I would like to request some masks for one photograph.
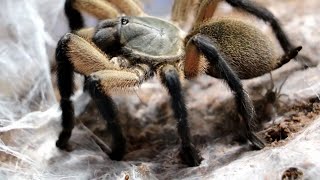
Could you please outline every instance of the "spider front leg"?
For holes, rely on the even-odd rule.
[[[171,105],[174,112],[174,116],[177,121],[177,127],[179,136],[181,141],[180,154],[182,160],[186,162],[190,166],[199,166],[203,158],[199,155],[197,150],[191,142],[191,138],[190,133],[187,117],[187,110],[184,98],[182,92],[181,83],[180,83],[178,70],[172,65],[164,65],[160,70],[160,76],[162,84],[167,88],[169,93],[171,97]]]
[[[265,146],[262,140],[257,137],[253,131],[255,123],[255,117],[256,117],[253,104],[248,95],[243,88],[242,84],[239,77],[237,75],[231,68],[220,53],[217,50],[214,43],[207,37],[198,33],[197,35],[193,36],[191,40],[194,44],[204,55],[216,71],[220,76],[228,85],[234,94],[236,102],[237,108],[245,123],[245,134],[248,139],[253,145],[257,149],[261,149]]]
[[[56,143],[57,147],[61,149],[70,150],[70,145],[68,144],[74,125],[74,111],[73,104],[70,98],[73,94],[74,88],[74,71],[78,72],[85,75],[88,75],[94,72],[107,68],[111,68],[117,69],[113,65],[108,63],[108,59],[103,54],[84,39],[74,34],[68,33],[59,40],[58,45],[56,49],[57,73],[57,83],[61,98],[60,103],[60,107],[62,111],[62,130]]]
[[[61,96],[60,105],[62,112],[62,130],[56,143],[57,147],[66,150],[71,150],[68,142],[71,136],[72,130],[74,126],[74,111],[72,102],[69,97],[73,94],[74,84],[73,72],[77,72],[88,77],[86,84],[101,113],[108,123],[109,130],[111,131],[113,137],[112,148],[112,152],[109,158],[118,160],[121,159],[125,151],[125,141],[119,124],[118,123],[116,109],[112,100],[108,95],[108,91],[113,87],[134,86],[139,84],[144,78],[145,71],[141,70],[143,66],[134,68],[130,71],[123,71],[118,67],[114,66],[102,52],[92,44],[76,34],[67,33],[59,42],[56,51],[58,88]],[[145,69],[149,69],[146,66]]]

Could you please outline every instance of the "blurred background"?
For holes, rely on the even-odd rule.
[[[70,141],[76,146],[72,152],[59,151],[54,145],[61,128],[60,112],[58,104],[59,96],[56,88],[54,52],[57,42],[62,35],[69,31],[63,10],[64,0],[21,0],[17,1],[1,0],[0,15],[0,179],[124,179],[128,177],[132,179],[292,179],[317,179],[320,175],[320,102],[320,70],[318,65],[320,54],[319,42],[320,36],[318,11],[320,7],[320,0],[307,0],[303,2],[296,0],[254,0],[271,11],[278,19],[294,44],[304,46],[301,52],[308,60],[309,68],[305,69],[294,60],[272,73],[273,81],[269,74],[243,82],[254,103],[258,118],[257,134],[266,141],[267,147],[259,151],[252,151],[247,143],[243,143],[239,137],[239,118],[234,105],[232,94],[221,80],[205,76],[184,83],[185,96],[187,101],[192,138],[204,159],[199,167],[190,168],[185,166],[178,157],[178,140],[169,97],[156,78],[148,81],[133,93],[117,93],[111,94],[119,109],[122,128],[128,140],[128,149],[123,161],[112,161],[103,151],[110,143],[110,136],[106,130],[106,124],[87,94],[82,92],[82,78],[77,76],[78,89],[73,98],[77,120],[77,124]],[[226,2],[220,2],[214,18],[225,16],[240,19],[257,27],[270,37],[281,54],[281,49],[268,25],[252,16],[231,7]],[[141,0],[141,5],[147,14],[170,20],[173,0]],[[177,23],[187,32],[195,13],[191,10],[186,13],[185,20]],[[88,25],[94,25],[97,21],[92,17],[86,15]],[[278,92],[282,96],[274,100],[266,94]],[[194,0],[194,6],[196,9],[198,1]]]

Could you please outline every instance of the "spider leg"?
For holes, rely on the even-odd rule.
[[[93,73],[102,70],[106,69],[113,70],[120,70],[120,68],[115,66],[110,61],[108,57],[92,43],[89,42],[85,39],[75,34],[71,33],[68,33],[62,37],[58,44],[57,49],[57,54],[63,54],[66,58],[61,58],[57,57],[58,65],[63,66],[66,64],[70,64],[73,68],[74,71],[83,75],[88,76]]]
[[[80,12],[85,12],[92,15],[100,20],[105,19],[115,18],[119,16],[122,12],[128,15],[138,16],[139,15],[143,15],[143,11],[137,3],[131,0],[111,0],[107,1],[103,0],[66,0],[65,5],[65,13],[67,17],[69,22],[69,26],[71,30],[77,30],[83,28],[84,26],[83,18]]]
[[[92,42],[92,38],[95,32],[95,29],[91,27],[92,28],[83,28],[77,31],[73,31],[72,33],[77,35],[86,40],[86,41],[91,43]]]
[[[140,16],[144,14],[144,13],[140,6],[136,1],[132,0],[107,0],[115,6],[122,12],[127,15],[132,16]]]
[[[67,38],[63,38],[58,42],[58,46],[56,50],[57,70],[57,81],[60,94],[61,98],[60,103],[60,107],[62,111],[62,130],[59,135],[59,137],[55,145],[61,149],[70,150],[70,146],[68,145],[68,141],[71,136],[72,130],[74,127],[74,107],[72,102],[69,98],[73,95],[74,85],[74,80],[73,67],[71,63],[66,60],[70,59],[67,56],[67,44],[70,40]]]
[[[65,14],[68,20],[69,26],[72,31],[83,28],[84,26],[84,22],[83,18],[81,14],[78,10],[74,8],[72,4],[73,4],[74,0],[66,0],[65,3],[64,8]]]
[[[245,123],[245,127],[246,135],[256,149],[261,149],[265,146],[262,140],[261,140],[255,135],[253,131],[255,123],[255,113],[253,105],[248,95],[243,88],[242,84],[239,77],[235,73],[217,50],[213,42],[207,37],[200,34],[198,34],[191,38],[193,42],[205,56],[213,65],[216,71],[220,74],[221,78],[225,80],[234,94],[236,101],[237,108],[243,119]]]
[[[113,70],[103,70],[95,72],[89,75],[89,78],[99,80],[101,87],[100,87],[103,92],[107,93],[111,90],[124,89],[133,88],[138,86],[144,81],[153,75],[150,67],[148,65],[142,64],[138,64],[133,67],[127,68],[129,69]]]
[[[186,52],[184,67],[184,74],[187,79],[190,79],[196,77],[200,74],[204,73],[206,71],[208,64],[208,63],[201,58],[200,55],[201,54],[198,48],[192,41],[193,40],[189,40],[187,43],[185,52]]]
[[[86,85],[86,89],[88,89],[98,108],[103,117],[108,123],[108,131],[110,131],[113,137],[112,142],[112,151],[109,155],[110,158],[114,160],[121,160],[125,152],[126,146],[126,141],[122,133],[122,131],[118,121],[117,114],[117,109],[112,99],[108,95],[109,91],[115,88],[123,88],[134,87],[142,83],[142,81],[149,77],[150,73],[150,69],[149,66],[143,65],[137,65],[131,68],[127,71],[121,70],[103,70],[93,73],[87,78]]]
[[[97,106],[99,111],[103,117],[107,122],[108,126],[108,131],[111,132],[112,136],[112,143],[111,147],[112,151],[109,155],[109,157],[113,160],[121,160],[125,152],[126,148],[126,140],[124,136],[123,135],[122,130],[119,123],[117,114],[118,110],[116,106],[111,97],[107,94],[101,91],[101,86],[98,80],[90,78],[88,78],[86,82],[86,88],[89,92],[94,101]]]
[[[160,68],[160,77],[162,84],[166,87],[168,91],[171,96],[171,104],[174,114],[174,116],[177,121],[177,127],[179,136],[181,140],[180,155],[183,161],[184,161],[190,166],[197,166],[201,164],[202,159],[198,152],[194,146],[191,142],[190,132],[187,117],[187,110],[184,97],[183,97],[181,85],[179,78],[179,74],[177,69],[171,65],[166,65]]]
[[[88,75],[94,72],[104,69],[118,69],[109,62],[107,57],[103,55],[100,51],[93,46],[82,38],[74,34],[68,33],[59,40],[58,45],[56,49],[57,71],[57,81],[58,87],[61,97],[60,103],[60,107],[62,111],[62,130],[56,143],[57,147],[61,149],[69,150],[70,146],[68,144],[72,131],[74,127],[74,111],[73,104],[70,98],[73,94],[74,88],[74,71],[78,72],[84,75]]]
[[[197,14],[193,27],[206,21],[210,19],[213,15],[218,5],[222,0],[204,0],[200,3]]]
[[[82,16],[80,12],[85,12],[94,16],[99,19],[116,18],[119,14],[118,10],[113,7],[112,4],[106,1],[100,0],[66,0],[64,9],[66,15],[68,19],[70,29],[72,30],[76,30],[84,27],[83,17]]]
[[[302,46],[299,46],[295,48],[288,51],[282,56],[280,58],[275,68],[275,69],[279,68],[290,61],[292,59],[296,57],[301,49],[302,49]]]
[[[190,15],[190,11],[193,11],[193,6],[196,6],[196,1],[199,1],[197,0],[175,0],[173,6],[172,5],[171,15],[171,19],[173,22],[177,22],[180,26],[184,24],[187,20],[189,15]]]

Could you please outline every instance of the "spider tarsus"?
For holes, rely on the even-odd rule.
[[[252,144],[252,148],[255,150],[260,150],[264,148],[265,147],[265,143],[254,133],[253,132],[249,132],[248,135],[248,139]]]
[[[183,162],[187,164],[187,165],[191,167],[198,166],[202,163],[201,162],[203,159],[199,154],[198,150],[194,147],[195,146],[191,144],[187,146],[182,145],[180,148],[180,150],[179,154]]]
[[[57,142],[56,140],[56,145],[59,149],[69,152],[73,151],[74,147],[74,146],[69,143],[65,142],[62,142],[58,140]]]
[[[299,51],[303,50],[302,49],[302,46],[299,46],[291,50],[287,53],[289,58],[291,58],[291,59],[296,57],[298,55]]]
[[[58,140],[56,141],[56,145],[59,149],[64,150],[68,152],[72,151],[74,148],[74,146],[73,146],[68,142],[70,137],[71,137],[71,131],[69,130],[63,130],[60,134]]]
[[[126,149],[126,142],[125,138],[121,138],[119,139],[120,138],[116,139],[117,142],[113,144],[112,151],[111,153],[108,153],[108,155],[110,159],[120,161],[123,157],[125,155]]]

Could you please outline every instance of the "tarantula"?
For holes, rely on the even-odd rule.
[[[232,19],[226,19],[208,20],[212,17],[219,0],[203,0],[198,11],[195,25],[187,36],[183,36],[182,31],[172,23],[153,17],[137,17],[144,14],[133,1],[125,0],[114,1],[114,6],[118,6],[119,10],[133,16],[113,17],[117,15],[109,12],[116,12],[111,4],[101,0],[66,0],[65,9],[72,32],[64,35],[59,41],[56,49],[57,71],[57,81],[61,97],[60,104],[62,111],[62,130],[56,143],[57,148],[68,150],[68,143],[74,124],[74,113],[73,104],[69,97],[73,94],[74,82],[73,72],[86,76],[85,86],[91,95],[102,115],[108,124],[108,129],[113,136],[112,145],[112,151],[108,156],[114,160],[120,160],[125,153],[126,141],[122,133],[117,116],[117,109],[109,94],[112,89],[137,87],[146,80],[156,74],[168,92],[171,97],[171,104],[177,124],[177,128],[181,143],[179,154],[184,162],[191,167],[201,164],[202,158],[192,143],[189,129],[186,105],[181,86],[182,77],[191,78],[204,73],[214,77],[223,79],[228,85],[234,94],[238,110],[244,122],[243,128],[248,139],[256,149],[262,149],[264,145],[263,141],[258,138],[253,131],[253,126],[255,118],[255,112],[251,100],[243,88],[240,79],[247,79],[262,75],[280,67],[296,56],[302,47],[293,47],[274,16],[266,9],[250,1],[244,0],[225,0],[234,7],[242,9],[270,23],[285,53],[282,57],[276,57],[274,49],[267,37],[257,29],[240,21]],[[80,11],[84,11],[104,20],[98,23],[96,27],[82,29],[83,23]]]

